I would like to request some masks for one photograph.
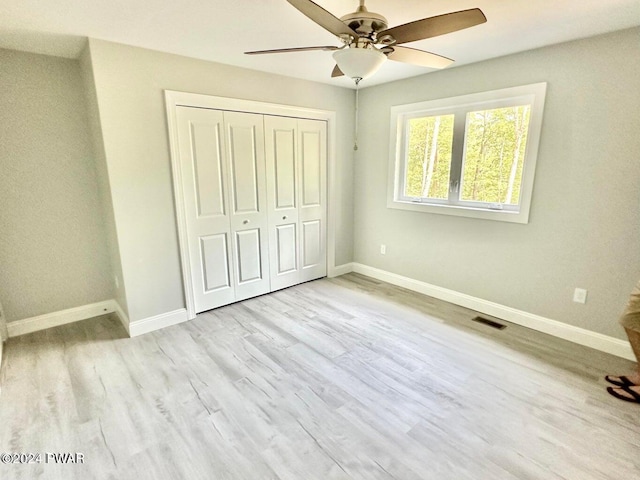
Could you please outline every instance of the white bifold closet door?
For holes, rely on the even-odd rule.
[[[269,216],[270,271],[272,291],[321,277],[326,276],[326,122],[283,117],[265,116],[268,210]]]
[[[270,291],[268,259],[268,243],[263,118],[258,115],[185,107],[177,107],[177,118],[181,171],[188,236],[189,259],[196,311],[200,312]]]
[[[326,275],[326,122],[179,106],[176,117],[182,191],[188,241],[187,247],[196,312],[204,311]]]

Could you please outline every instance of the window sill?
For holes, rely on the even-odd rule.
[[[528,208],[521,207],[520,211],[496,210],[485,208],[470,207],[466,206],[443,204],[432,204],[408,201],[390,200],[386,203],[388,208],[412,211],[416,212],[464,217],[523,224],[527,224],[529,215]]]

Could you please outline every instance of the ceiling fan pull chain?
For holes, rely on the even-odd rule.
[[[359,110],[359,84],[362,78],[356,78],[354,79],[356,86],[356,90],[355,113],[355,126],[354,147],[354,151],[358,151],[358,120],[359,114],[358,116]]]

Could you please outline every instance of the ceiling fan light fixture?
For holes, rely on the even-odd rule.
[[[372,75],[377,71],[387,58],[383,53],[373,48],[344,48],[333,53],[333,57],[341,71],[346,75],[353,79],[365,79]]]

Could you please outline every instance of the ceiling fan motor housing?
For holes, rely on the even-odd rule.
[[[362,4],[358,7],[357,11],[343,16],[339,18],[358,34],[366,36],[370,38],[377,32],[384,30],[388,27],[388,20],[383,16],[373,12],[369,12],[365,6]]]

